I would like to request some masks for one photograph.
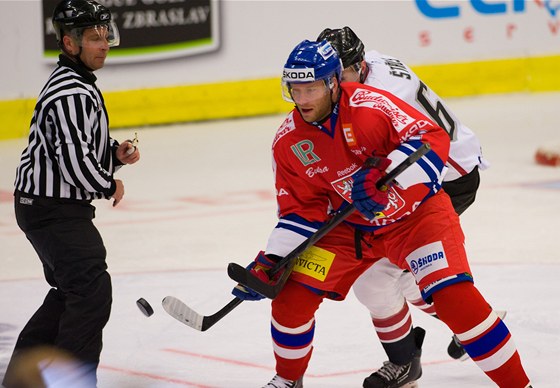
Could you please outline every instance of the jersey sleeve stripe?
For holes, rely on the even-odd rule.
[[[438,188],[441,184],[446,168],[443,162],[436,153],[432,149],[415,164],[411,166],[396,179],[397,183],[404,189],[414,185],[422,183],[436,185]],[[410,142],[401,144],[398,148],[391,152],[388,157],[392,162],[392,166],[398,165],[422,145],[421,141],[414,140]],[[389,166],[389,171],[392,169]]]

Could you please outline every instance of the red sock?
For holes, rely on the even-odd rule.
[[[310,360],[312,352],[312,347],[315,325],[314,314],[324,297],[314,293],[299,283],[292,281],[288,281],[282,291],[272,302],[272,319],[271,330],[276,363],[276,371],[279,376],[291,380],[296,380],[303,376]]]
[[[519,355],[510,333],[506,326],[494,312],[477,289],[469,282],[463,282],[448,286],[436,292],[432,295],[437,314],[459,338],[465,349],[478,366],[500,387],[509,388],[524,388],[529,384],[529,380],[522,366]]]

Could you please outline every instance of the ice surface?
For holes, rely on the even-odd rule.
[[[122,141],[138,132],[142,161],[134,166],[125,166],[118,174],[125,184],[126,196],[120,205],[113,209],[108,201],[97,201],[96,223],[106,243],[114,288],[113,312],[104,334],[104,346],[99,374],[99,388],[128,387],[260,387],[274,375],[274,362],[269,333],[269,302],[245,302],[206,332],[197,332],[166,315],[160,303],[164,296],[174,295],[202,314],[211,315],[231,300],[230,289],[234,284],[226,275],[227,262],[248,263],[263,246],[276,220],[270,152],[272,138],[283,117],[267,117],[114,131],[112,136]],[[532,158],[537,146],[560,141],[557,121],[560,93],[491,96],[448,100],[459,117],[477,133],[492,167],[483,173],[477,201],[462,217],[469,255],[477,285],[494,308],[508,310],[506,320],[535,388],[560,388],[560,344],[559,259],[560,169],[535,165]],[[14,172],[26,140],[0,141],[0,378],[3,373],[17,334],[41,302],[47,289],[37,256],[14,221],[12,191]],[[314,354],[305,378],[305,388],[355,387],[386,359],[366,313],[351,293],[345,302],[325,301],[318,313]],[[428,330],[422,357],[424,374],[419,383],[422,388],[487,387],[494,386],[471,361],[460,362],[449,359],[445,350],[452,335],[442,323],[413,309],[414,323]],[[142,296],[154,306],[155,314],[147,319],[134,304]]]

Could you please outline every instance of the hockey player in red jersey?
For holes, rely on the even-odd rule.
[[[448,169],[441,186],[449,196],[457,214],[460,215],[474,202],[480,179],[478,170],[486,168],[488,164],[483,157],[479,141],[470,128],[463,124],[444,102],[405,64],[398,59],[372,50],[366,52],[364,44],[350,27],[345,27],[338,29],[325,28],[318,37],[316,41],[328,40],[339,55],[343,64],[342,81],[363,83],[390,92],[418,110],[447,131],[451,142],[449,155],[446,165]],[[414,369],[421,373],[420,358],[418,354],[414,358],[414,335],[409,307],[405,300],[428,314],[437,317],[434,306],[423,301],[413,275],[384,258],[378,261],[359,277],[353,288],[358,299],[369,309],[373,324],[389,359],[381,368],[368,377],[364,383],[364,387],[376,386],[375,380],[385,381],[387,386],[394,380],[399,379],[384,371],[398,371],[410,363],[418,364]],[[455,335],[448,347],[448,352],[451,357],[464,359],[468,357]]]
[[[272,303],[271,327],[277,374],[265,387],[302,387],[303,377],[312,353],[316,311],[324,298],[343,300],[357,277],[383,256],[398,266],[413,273],[424,298],[433,302],[438,315],[460,338],[469,354],[487,375],[501,387],[524,388],[530,385],[508,329],[474,286],[464,247],[464,238],[459,222],[448,195],[440,190],[450,145],[448,134],[411,106],[385,91],[357,83],[341,83],[342,63],[330,43],[303,41],[289,55],[283,74],[283,94],[296,104],[276,133],[272,148],[279,221],[269,238],[267,246],[249,266],[253,275],[262,279],[267,277],[266,271],[313,233],[337,211],[352,202],[358,210],[298,258],[289,280]],[[431,144],[431,151],[397,178],[396,183],[386,191],[376,189],[376,181],[424,143]],[[232,292],[239,298],[252,300],[261,298],[253,290],[237,286]],[[376,168],[361,168],[369,157],[377,158]]]

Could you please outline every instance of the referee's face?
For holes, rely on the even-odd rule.
[[[106,27],[97,26],[93,28],[88,28],[84,30],[82,40],[82,50],[80,58],[86,66],[93,70],[97,70],[103,67],[109,50],[108,35],[108,31]]]

